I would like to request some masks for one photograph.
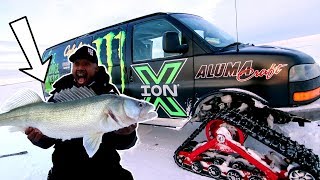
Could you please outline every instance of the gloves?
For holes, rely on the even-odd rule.
[[[137,126],[137,124],[133,124],[129,126],[118,130],[114,131],[116,134],[123,135],[128,135],[132,133],[134,130],[135,132],[135,130]]]
[[[30,127],[28,127],[25,131],[25,133],[30,141],[35,142],[37,142],[44,136],[40,130],[36,128]]]

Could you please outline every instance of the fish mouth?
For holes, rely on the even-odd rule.
[[[88,75],[86,71],[84,70],[77,70],[75,74],[75,77],[74,77],[78,85],[85,85],[88,81]]]
[[[140,114],[140,118],[143,120],[148,121],[154,119],[158,117],[158,113],[155,111],[155,107],[154,106],[150,106],[150,108],[146,109],[143,113],[143,110]]]
[[[154,111],[150,111],[152,112],[148,112],[147,115],[146,120],[152,120],[158,117],[158,113]]]

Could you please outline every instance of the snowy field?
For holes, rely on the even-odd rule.
[[[122,159],[121,162],[124,167],[131,171],[136,180],[161,180],[165,179],[180,180],[202,180],[210,178],[200,176],[180,168],[174,163],[173,154],[177,148],[193,131],[199,124],[195,123],[186,125],[183,129],[179,131],[161,127],[155,127],[147,125],[139,125],[138,130],[139,139],[136,145],[129,150],[123,151],[119,151]],[[11,133],[7,131],[7,127],[0,127],[0,155],[14,153],[28,150],[27,154],[8,157],[0,158],[0,180],[45,180],[48,172],[51,166],[51,155],[54,148],[50,148],[45,150],[32,145],[24,134],[20,132]],[[307,124],[305,127],[300,127],[295,123],[281,126],[281,129],[293,139],[313,150],[316,154],[320,155],[320,135],[318,121]],[[22,88],[29,88],[33,89],[41,95],[41,91],[39,83],[34,81],[24,83],[2,86],[0,86],[0,102],[2,102],[18,90]]]

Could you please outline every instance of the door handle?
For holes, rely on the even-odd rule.
[[[129,72],[129,82],[133,82],[132,69],[130,69]]]

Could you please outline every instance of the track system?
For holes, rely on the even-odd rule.
[[[192,172],[217,179],[254,180],[271,180],[284,179],[296,180],[301,179],[320,180],[320,164],[319,157],[309,149],[279,132],[272,129],[274,123],[279,124],[287,123],[292,121],[297,122],[301,125],[309,120],[264,106],[261,102],[246,95],[233,93],[221,93],[205,100],[201,103],[199,112],[197,114],[201,123],[199,127],[189,136],[175,152],[174,157],[176,163],[181,167]],[[266,154],[262,154],[252,149],[247,148],[244,143],[248,136],[253,138],[263,144],[269,150]],[[196,137],[205,130],[206,141],[202,142],[195,141]]]

